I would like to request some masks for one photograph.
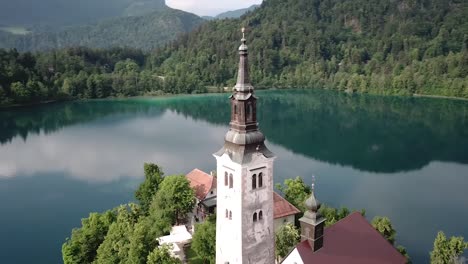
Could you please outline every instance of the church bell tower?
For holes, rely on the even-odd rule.
[[[225,143],[221,150],[214,154],[217,161],[217,211],[216,264],[271,264],[275,263],[275,241],[273,209],[273,163],[275,158],[272,152],[268,150],[264,143],[265,137],[259,130],[256,116],[257,98],[254,94],[254,89],[250,82],[248,64],[248,48],[246,44],[245,29],[243,28],[242,44],[239,48],[240,62],[237,83],[230,98],[231,110],[231,117],[230,128],[225,137]]]

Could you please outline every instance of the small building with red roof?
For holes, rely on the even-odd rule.
[[[345,263],[350,264],[405,264],[408,260],[391,244],[358,212],[353,213],[329,227],[324,228],[325,220],[319,211],[321,205],[316,199],[312,190],[312,195],[305,203],[307,210],[304,215],[299,221],[301,222],[301,241],[281,263],[284,264],[314,264],[318,263],[337,264]]]
[[[275,230],[277,230],[283,225],[287,223],[291,223],[294,224],[295,222],[295,216],[300,213],[300,210],[290,203],[280,195],[278,193],[274,192],[273,191],[274,205],[274,224]]]
[[[217,184],[216,176],[207,173],[199,169],[195,169],[186,175],[186,176],[190,183],[190,186],[194,189],[197,202],[197,206],[195,214],[196,215],[203,219],[208,215],[214,213],[216,208]],[[290,203],[280,195],[273,191],[274,207],[274,223],[275,229],[277,229],[286,223],[295,223],[295,216],[301,211]]]

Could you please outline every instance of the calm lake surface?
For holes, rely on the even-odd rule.
[[[185,174],[197,167],[207,172],[216,168],[215,160],[212,156],[222,145],[230,117],[227,94],[165,98],[149,98],[63,103],[32,108],[0,111],[0,259],[2,264],[42,263],[61,263],[61,245],[70,234],[72,228],[80,226],[80,220],[92,211],[103,211],[132,200],[134,191],[143,178],[143,162],[153,162],[162,166],[166,174]],[[258,92],[260,126],[267,138],[267,145],[277,156],[275,167],[275,181],[279,183],[288,178],[303,176],[308,184],[314,174],[317,179],[317,197],[322,202],[336,207],[343,206],[357,209],[366,208],[368,220],[377,215],[389,216],[397,231],[397,243],[404,245],[415,263],[427,263],[437,231],[442,230],[448,235],[461,235],[468,238],[468,102],[437,99],[384,97],[342,94],[326,91],[298,90]]]

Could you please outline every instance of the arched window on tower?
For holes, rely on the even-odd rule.
[[[258,186],[259,188],[263,187],[263,173],[259,173],[258,178]]]
[[[259,215],[258,216],[259,220],[262,220],[263,218],[263,213],[260,209]]]
[[[225,172],[225,179],[224,177],[225,186],[228,186],[228,172]]]
[[[253,215],[253,222],[257,222],[257,214],[256,211]]]
[[[229,188],[232,189],[233,187],[233,176],[231,173],[229,176]]]
[[[253,107],[251,102],[250,101],[247,105],[246,111],[247,121],[253,121]]]
[[[225,212],[225,217],[228,218],[229,217],[227,208]]]
[[[238,113],[238,108],[237,104],[234,104],[234,114],[237,115]]]
[[[257,176],[255,173],[252,177],[252,189],[256,189],[257,187]]]
[[[232,211],[229,211],[229,220],[232,220]]]

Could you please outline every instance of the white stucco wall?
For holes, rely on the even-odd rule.
[[[227,262],[231,264],[237,263],[250,264],[273,264],[275,259],[274,252],[274,237],[273,200],[273,159],[268,159],[261,155],[256,156],[249,164],[237,164],[231,161],[228,155],[224,154],[223,156],[217,157],[217,173],[218,177],[217,196],[217,225],[216,264],[223,264]],[[263,187],[252,190],[251,178],[254,173],[258,175],[259,171],[263,173]],[[233,188],[229,190],[229,185],[225,187],[224,178],[225,172],[232,173],[234,179],[233,184]],[[263,220],[253,223],[253,217],[254,212],[259,212],[261,209],[263,213]],[[225,210],[232,211],[232,219],[225,218]]]
[[[217,194],[217,188],[212,188],[205,198],[205,200],[216,196]],[[214,193],[211,193],[212,192]]]
[[[295,220],[295,216],[293,215],[289,216],[288,216],[280,218],[274,220],[274,224],[275,232],[278,231],[281,226],[287,223],[289,223],[294,224]]]

